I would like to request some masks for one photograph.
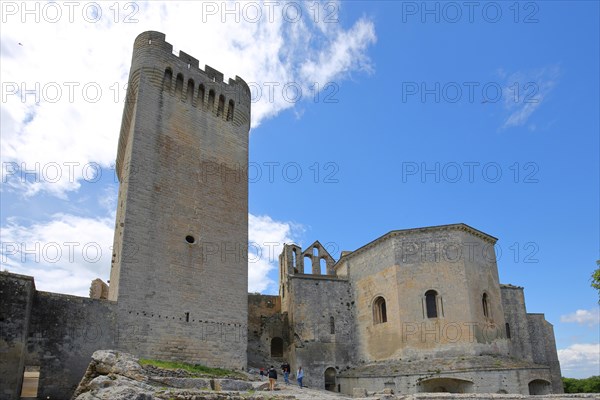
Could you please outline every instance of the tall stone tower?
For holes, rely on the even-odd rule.
[[[198,60],[183,52],[175,56],[163,33],[150,31],[140,34],[135,40],[126,101],[119,141],[116,169],[120,184],[109,294],[109,300],[117,300],[118,347],[142,357],[178,360],[237,369],[246,368],[247,290],[248,188],[246,175],[248,162],[248,137],[250,122],[250,89],[241,77],[224,84],[223,74],[208,66],[201,71]]]

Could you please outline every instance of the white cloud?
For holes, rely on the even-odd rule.
[[[33,276],[38,290],[78,295],[88,297],[90,282],[99,277],[105,281],[109,279],[114,226],[114,212],[111,216],[103,218],[89,218],[63,214],[54,214],[49,222],[27,225],[10,218],[8,224],[2,227],[2,242],[0,254],[3,269],[19,274]],[[278,268],[278,257],[283,249],[283,244],[296,242],[303,229],[300,225],[288,222],[275,221],[268,216],[255,216],[249,213],[249,259],[248,268],[250,292],[277,292],[277,282],[267,275]]]
[[[600,344],[597,343],[593,344],[574,344],[564,349],[558,349],[558,355],[561,366],[561,370],[564,376],[583,378],[598,374],[600,367]]]
[[[38,2],[40,22],[36,24],[35,15],[21,15],[21,3],[14,3],[18,9],[17,14],[7,13],[0,38],[3,103],[0,150],[2,155],[4,187],[31,196],[44,191],[64,199],[66,192],[79,190],[82,179],[94,179],[84,167],[92,162],[107,170],[115,159],[133,39],[144,30],[161,30],[174,47],[199,58],[201,65],[208,64],[224,73],[226,78],[240,76],[253,87],[252,127],[257,127],[262,121],[296,105],[296,89],[301,91],[303,100],[314,99],[315,89],[324,90],[329,83],[343,78],[353,71],[370,70],[371,66],[366,51],[376,40],[374,23],[365,17],[360,19],[347,28],[335,20],[340,11],[341,2],[325,2],[317,7],[314,3],[293,2],[291,8],[282,2],[270,2],[271,6],[256,3],[194,2],[146,2],[107,2],[87,3],[101,5],[99,22],[87,22],[95,16],[91,7],[83,17],[83,4],[71,13],[66,3],[56,2],[45,11],[46,3]],[[62,10],[62,17],[53,23],[56,8]],[[24,178],[21,170],[38,171]],[[59,177],[54,172],[55,164],[60,167]],[[225,14],[225,6],[234,13]]]
[[[277,221],[268,216],[255,216],[249,213],[249,284],[249,292],[264,292],[277,293],[277,282],[268,276],[270,272],[278,268],[278,258],[282,251],[284,244],[296,243],[300,234],[303,230],[302,226],[294,223]]]
[[[585,310],[579,309],[573,313],[561,316],[560,319],[561,322],[571,323],[586,324],[592,326],[600,323],[600,309],[590,310]]]
[[[89,295],[89,287],[92,280],[99,277],[106,281],[109,276],[112,248],[114,220],[107,218],[87,218],[64,214],[54,214],[49,222],[28,225],[22,224],[13,219],[9,219],[8,224],[2,227],[2,238],[1,255],[3,268],[15,273],[34,276],[37,290],[65,293],[84,296]]]
[[[505,120],[502,128],[506,128],[522,126],[526,124],[532,115],[543,103],[557,84],[560,72],[559,67],[548,67],[531,72],[518,72],[508,76],[502,94],[504,101],[504,107],[510,114]],[[497,72],[503,79],[507,76],[506,72],[501,69]],[[528,129],[535,130],[536,124],[529,124]]]

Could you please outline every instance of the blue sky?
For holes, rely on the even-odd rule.
[[[250,291],[277,292],[277,258],[283,242],[326,243],[337,260],[340,250],[353,250],[391,230],[463,222],[498,238],[497,254],[501,282],[524,286],[528,312],[543,312],[554,327],[564,376],[600,375],[598,294],[588,284],[598,256],[599,108],[599,8],[597,2],[473,2],[471,8],[462,2],[350,2],[315,3],[229,4],[229,15],[220,2],[121,2],[80,2],[71,9],[64,3],[30,2],[28,14],[19,2],[2,2],[1,58],[2,88],[1,133],[2,167],[2,269],[35,276],[38,289],[86,296],[92,278],[108,279],[117,187],[113,167],[133,39],[141,32],[149,29],[165,32],[170,43],[231,77],[239,75],[249,82],[253,93],[253,122],[250,137],[250,240],[262,246],[261,258],[249,265]],[[269,257],[269,246],[274,247],[275,257]]]

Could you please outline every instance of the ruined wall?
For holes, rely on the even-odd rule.
[[[501,285],[502,302],[505,315],[505,320],[508,325],[510,333],[510,339],[508,339],[509,347],[509,355],[526,360],[533,361],[531,342],[529,334],[529,330],[524,297],[523,288],[510,285]]]
[[[0,272],[0,377],[0,399],[5,400],[19,399],[22,384],[30,317],[35,291],[35,285],[32,277],[13,274],[6,272]]]
[[[212,366],[242,369],[246,367],[247,301],[248,186],[246,174],[248,159],[248,136],[250,116],[250,95],[248,87],[241,78],[224,83],[222,74],[208,66],[201,71],[198,60],[182,52],[177,56],[172,54],[172,47],[160,32],[144,32],[135,41],[117,158],[117,173],[120,183],[113,260],[109,298],[118,301],[118,323],[135,327],[134,339],[124,345],[125,349],[139,356],[186,361]]]
[[[90,288],[89,297],[93,299],[108,299],[108,295],[109,289],[108,285],[99,278],[92,281]]]
[[[348,281],[329,276],[317,275],[295,275],[289,277],[288,284],[289,323],[293,334],[293,339],[290,347],[289,358],[294,378],[298,366],[302,366],[305,371],[304,382],[310,387],[325,389],[325,371],[329,368],[335,375],[355,362],[354,307],[354,302]]]
[[[290,343],[289,336],[289,328],[286,314],[281,314],[281,302],[279,296],[273,296],[257,294],[248,294],[248,366],[256,368],[264,368],[272,364],[278,367],[281,363],[288,355],[288,348]],[[273,358],[271,353],[273,340],[281,339],[281,347],[282,353],[280,357],[277,353]],[[279,349],[277,342],[274,349]]]

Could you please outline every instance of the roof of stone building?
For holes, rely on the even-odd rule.
[[[397,230],[393,230],[381,236],[353,251],[344,251],[341,258],[339,259],[334,268],[340,265],[340,262],[348,259],[357,254],[361,253],[377,244],[382,242],[392,237],[404,235],[409,235],[413,233],[424,233],[432,231],[455,230],[462,230],[482,239],[492,243],[493,244],[498,240],[497,238],[463,223],[458,223],[456,224],[449,224],[426,227],[412,228]]]
[[[450,373],[474,371],[518,369],[546,369],[549,367],[526,361],[503,356],[485,355],[479,356],[464,356],[454,357],[434,358],[419,360],[399,360],[370,363],[348,369],[340,372],[340,376],[347,377],[367,377],[369,376],[378,377],[434,373]]]

